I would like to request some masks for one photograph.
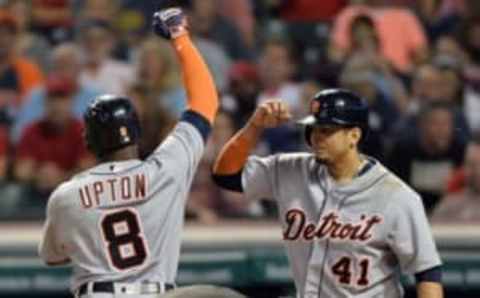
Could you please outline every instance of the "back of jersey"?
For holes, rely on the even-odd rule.
[[[48,244],[49,239],[45,239],[40,254],[54,254],[71,258],[74,265],[74,274],[72,282],[72,291],[88,281],[122,281],[126,282],[157,281],[173,283],[175,279],[178,263],[185,204],[195,170],[201,158],[204,146],[204,142],[200,133],[192,124],[181,121],[168,137],[146,161],[134,160],[104,163],[75,177],[60,187],[50,198],[48,210],[49,228],[55,230],[48,233],[58,238]]]

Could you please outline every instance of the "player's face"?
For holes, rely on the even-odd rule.
[[[312,149],[318,160],[330,164],[335,163],[340,158],[341,158],[347,154],[352,150],[356,150],[356,146],[360,137],[360,133],[358,128],[348,128],[332,125],[326,125],[324,126],[314,127],[312,131],[311,138]]]

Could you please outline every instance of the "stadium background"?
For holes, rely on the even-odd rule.
[[[198,0],[178,1],[189,12],[193,36],[213,72],[222,100],[222,108],[193,186],[186,215],[187,221],[178,280],[179,284],[210,283],[234,287],[253,297],[275,297],[292,295],[292,284],[282,244],[274,206],[267,201],[248,203],[236,194],[219,190],[209,178],[209,168],[219,149],[237,128],[241,127],[258,102],[270,97],[279,97],[288,102],[296,118],[308,114],[308,100],[316,91],[329,87],[347,87],[364,96],[371,106],[371,132],[363,150],[379,159],[422,194],[445,266],[444,279],[448,297],[480,297],[480,138],[480,2],[472,0]],[[139,109],[144,129],[141,151],[145,157],[172,127],[185,103],[180,75],[167,43],[149,35],[149,18],[157,6],[156,1],[110,0],[0,0],[0,297],[68,297],[69,267],[51,269],[43,266],[36,253],[48,195],[57,184],[95,162],[82,144],[81,115],[89,100],[101,92],[129,94]],[[302,132],[292,124],[266,132],[257,154],[306,150]],[[404,277],[409,297],[414,297],[411,278]]]

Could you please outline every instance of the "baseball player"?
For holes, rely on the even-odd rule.
[[[157,149],[144,161],[139,160],[137,143],[140,136],[139,121],[133,106],[128,98],[114,95],[102,95],[92,102],[85,113],[86,141],[89,148],[101,161],[99,165],[75,176],[69,181],[62,184],[54,191],[49,200],[43,238],[39,247],[39,255],[49,265],[59,265],[71,262],[73,266],[72,291],[76,297],[159,297],[174,286],[178,263],[184,212],[188,192],[218,107],[217,92],[210,73],[189,37],[184,13],[176,7],[158,11],[154,16],[154,31],[160,36],[170,40],[181,65],[188,96],[188,110],[184,112],[178,124]]]
[[[420,197],[416,193],[376,160],[359,152],[358,145],[368,132],[368,107],[362,99],[349,91],[337,89],[329,89],[319,92],[310,103],[311,115],[298,122],[305,126],[306,141],[310,146],[312,153],[279,154],[262,158],[248,155],[255,146],[264,128],[277,126],[289,120],[290,115],[287,107],[280,100],[273,100],[260,104],[245,126],[225,145],[214,166],[213,177],[222,188],[243,192],[248,199],[273,198],[278,206],[283,235],[298,297],[319,298],[359,297],[395,298],[404,296],[398,275],[399,268],[403,273],[416,274],[418,298],[435,298],[444,297],[441,282],[441,264]]]

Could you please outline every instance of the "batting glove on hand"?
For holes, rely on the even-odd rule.
[[[187,26],[188,26],[185,14],[183,12],[180,8],[169,8],[158,11],[154,14],[153,19],[153,28],[155,33],[160,36],[166,39],[174,39],[182,35],[187,34]]]

